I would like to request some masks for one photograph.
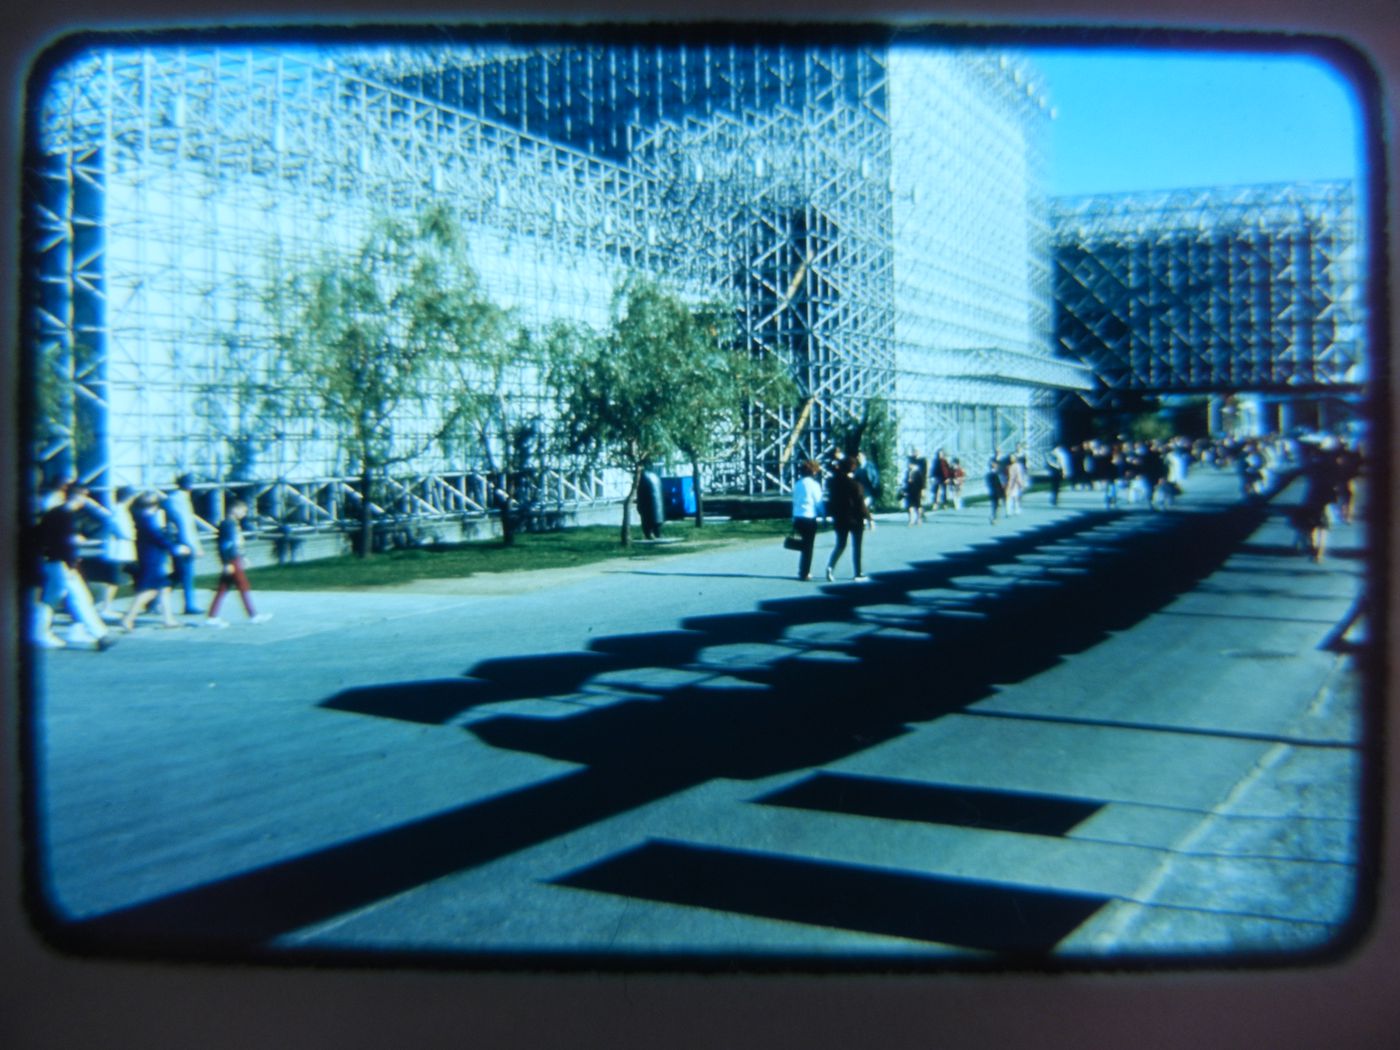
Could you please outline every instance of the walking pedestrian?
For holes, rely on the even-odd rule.
[[[174,554],[177,578],[182,588],[185,615],[195,615],[204,612],[198,606],[195,582],[196,559],[203,555],[198,532],[198,524],[192,501],[192,475],[185,473],[176,478],[176,490],[171,493],[164,504],[167,520],[177,534],[178,547],[182,547],[186,552]]]
[[[1016,453],[1007,458],[1005,468],[1004,494],[1007,518],[1021,514],[1021,498],[1028,486],[1028,473],[1022,457]]]
[[[1171,507],[1177,498],[1184,494],[1186,481],[1191,465],[1189,446],[1184,443],[1186,439],[1179,439],[1165,456],[1166,472],[1163,494],[1165,506]]]
[[[189,548],[170,539],[158,517],[161,500],[160,493],[147,492],[137,499],[133,508],[137,562],[136,592],[121,624],[128,631],[134,630],[137,617],[156,599],[165,628],[175,628],[182,625],[174,618],[170,605],[171,576],[169,558],[189,553]]]
[[[1102,465],[1099,451],[1094,442],[1086,441],[1080,445],[1080,459],[1077,477],[1082,487],[1092,492],[1102,473]]]
[[[798,574],[798,580],[809,580],[818,520],[824,513],[821,487],[817,479],[820,475],[820,466],[816,461],[808,459],[801,464],[799,479],[794,487],[792,500],[793,530],[801,540]]]
[[[950,489],[954,508],[957,512],[963,510],[963,488],[966,481],[966,470],[961,466],[960,459],[955,457],[951,463]]]
[[[1157,509],[1157,498],[1162,497],[1164,507],[1169,503],[1165,487],[1168,471],[1168,466],[1161,449],[1156,442],[1148,442],[1140,453],[1138,466],[1144,481],[1149,509],[1153,510]]]
[[[923,517],[923,500],[928,478],[928,469],[927,462],[917,449],[911,449],[906,464],[902,489],[907,516],[907,525],[911,526],[921,524]]]
[[[1002,471],[1002,464],[997,456],[993,455],[988,461],[985,476],[985,481],[988,492],[990,507],[989,522],[994,525],[997,521],[1006,492]]]
[[[942,509],[947,503],[949,499],[949,485],[952,473],[951,464],[944,449],[939,449],[936,454],[932,469],[932,482],[931,505],[933,510]]]
[[[271,614],[256,612],[245,570],[243,523],[249,508],[244,500],[236,498],[230,502],[227,513],[218,528],[217,547],[222,567],[220,580],[209,608],[205,627],[226,628],[229,623],[218,616],[218,611],[231,583],[236,586],[249,621],[254,624],[264,623],[271,618]]]
[[[849,538],[853,562],[853,578],[858,581],[869,579],[862,573],[862,554],[863,534],[870,516],[863,491],[853,476],[857,466],[855,457],[845,457],[839,464],[829,483],[827,510],[835,529],[836,543],[827,564],[825,574],[828,581],[833,580],[834,570],[846,548]]]
[[[1117,508],[1120,482],[1126,475],[1126,463],[1124,455],[1121,450],[1109,447],[1096,457],[1100,479],[1104,484],[1105,508]]]
[[[73,481],[65,487],[62,502],[45,511],[38,525],[38,541],[43,564],[43,607],[47,609],[40,636],[49,646],[56,640],[52,632],[52,612],[62,604],[74,619],[74,629],[68,641],[77,642],[83,630],[100,652],[116,643],[96,610],[90,591],[78,570],[80,546],[84,540],[77,527],[77,514],[89,503],[88,490],[84,485]]]
[[[1304,470],[1305,485],[1302,500],[1292,513],[1292,519],[1296,534],[1295,547],[1309,556],[1316,562],[1320,562],[1324,556],[1328,531],[1331,525],[1331,508],[1335,498],[1339,472],[1334,449],[1324,444],[1323,448],[1313,455]]]
[[[1049,476],[1050,490],[1049,502],[1052,507],[1058,506],[1059,493],[1062,485],[1072,470],[1068,451],[1062,446],[1056,446],[1046,454],[1046,468]]]
[[[1338,513],[1344,523],[1351,524],[1354,516],[1355,490],[1356,480],[1361,476],[1364,466],[1363,452],[1360,447],[1354,444],[1349,445],[1345,442],[1339,442],[1336,459],[1336,496],[1335,505]]]
[[[103,518],[103,558],[94,577],[103,587],[103,598],[98,607],[99,614],[105,619],[117,618],[115,602],[120,586],[134,577],[136,565],[135,530],[130,506],[138,493],[128,486],[121,486],[114,490],[112,508],[98,511]],[[101,506],[93,503],[94,509]]]
[[[867,508],[872,511],[878,496],[879,486],[879,472],[875,463],[867,458],[863,452],[856,452],[856,468],[853,476],[861,487]],[[868,518],[868,524],[870,528],[874,528],[873,512]]]

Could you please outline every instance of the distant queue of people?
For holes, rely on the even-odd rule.
[[[87,486],[71,479],[40,488],[27,533],[25,560],[32,610],[31,639],[42,648],[89,644],[103,652],[116,642],[116,631],[135,631],[139,618],[153,606],[164,628],[183,627],[172,607],[172,590],[180,586],[186,616],[204,615],[203,627],[228,627],[217,613],[228,588],[237,587],[249,620],[260,624],[271,617],[256,612],[244,568],[243,522],[248,506],[242,499],[231,499],[216,532],[221,569],[220,581],[207,613],[198,607],[195,580],[195,561],[202,553],[198,521],[191,498],[192,477],[181,474],[171,494],[118,487],[108,506],[93,498]],[[55,613],[67,612],[73,622],[65,640],[55,632]],[[125,612],[116,608],[120,587],[129,580],[133,593]],[[82,554],[90,539],[100,539],[100,555],[88,559]],[[101,603],[94,601],[91,586],[100,587]]]
[[[1359,448],[1335,435],[1320,437],[1266,435],[1247,437],[1090,440],[1077,444],[1060,444],[1048,450],[1038,468],[1048,487],[1048,504],[1057,507],[1062,490],[1100,492],[1107,509],[1132,504],[1152,511],[1169,509],[1185,494],[1191,470],[1199,465],[1237,472],[1242,499],[1261,499],[1301,472],[1306,484],[1302,502],[1293,515],[1298,532],[1297,548],[1320,559],[1326,543],[1326,530],[1335,518],[1351,522],[1355,479],[1361,474],[1363,458]],[[874,467],[863,455],[847,456],[833,451],[824,464],[810,459],[801,465],[793,499],[794,538],[800,539],[799,579],[809,579],[818,521],[830,516],[838,536],[827,567],[828,580],[848,545],[852,547],[856,579],[862,579],[860,533],[875,526],[872,511],[878,488],[872,481]],[[908,526],[923,524],[926,509],[963,508],[967,474],[959,459],[940,449],[931,460],[911,446],[902,466],[898,495]],[[986,462],[983,475],[990,523],[1019,515],[1032,482],[1032,461],[1024,443],[1007,454],[993,454]],[[850,511],[833,509],[848,498],[850,478],[864,495],[862,519],[858,528]]]

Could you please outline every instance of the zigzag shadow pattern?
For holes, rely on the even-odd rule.
[[[1001,684],[1019,681],[1140,621],[1215,570],[1264,519],[1260,505],[1238,505],[1223,510],[1159,514],[1086,513],[879,576],[871,585],[831,587],[808,597],[762,602],[753,612],[688,618],[674,631],[599,639],[588,651],[481,662],[463,680],[391,684],[332,697],[322,705],[337,710],[437,722],[484,704],[578,692],[603,675],[672,671],[672,681],[630,682],[617,701],[553,719],[494,713],[466,730],[491,745],[579,763],[574,772],[463,807],[73,924],[70,934],[83,947],[130,946],[145,952],[259,954],[276,937],[546,841],[717,778],[756,779],[827,764],[908,732],[908,726],[961,710]],[[719,669],[705,665],[706,650],[736,643],[773,647],[774,655]],[[937,667],[938,689],[910,688],[911,673],[924,683]],[[1043,568],[1027,587],[1017,574],[1033,564]]]

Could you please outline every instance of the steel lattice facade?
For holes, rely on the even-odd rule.
[[[750,442],[712,469],[709,486],[754,492],[786,488],[792,457],[826,448],[832,427],[880,396],[896,407],[903,442],[975,455],[1019,441],[1047,442],[1054,392],[1088,387],[1083,369],[1052,357],[1049,344],[1049,250],[1045,204],[1038,196],[1039,135],[1047,114],[1027,63],[1015,57],[888,46],[799,46],[709,41],[698,47],[625,43],[435,51],[202,46],[102,47],[78,53],[43,84],[28,167],[30,297],[27,329],[47,399],[39,459],[77,452],[78,473],[97,485],[163,485],[183,469],[219,484],[240,473],[282,493],[306,524],[337,520],[349,465],[322,423],[290,412],[267,416],[268,393],[296,379],[278,374],[265,292],[272,275],[311,265],[327,250],[350,252],[382,211],[405,215],[446,200],[465,228],[486,293],[537,327],[560,318],[604,326],[613,289],[632,271],[660,277],[688,296],[733,295],[750,351],[776,353],[791,366],[805,397],[801,405],[754,405]],[[453,464],[429,450],[398,481],[398,510],[431,515],[483,509],[476,464]],[[546,497],[564,503],[615,495],[609,479],[560,468],[549,475]],[[430,427],[432,411],[399,427],[407,443]]]
[[[1364,380],[1359,229],[1355,191],[1347,181],[1058,199],[1054,202],[1056,338],[1061,353],[1089,365],[1106,389],[1162,393],[1252,392],[1281,395],[1356,390]]]

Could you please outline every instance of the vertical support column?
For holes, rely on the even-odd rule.
[[[29,317],[28,342],[33,348],[34,431],[25,437],[33,444],[33,461],[50,480],[73,474],[73,322],[72,299],[74,293],[72,227],[72,156],[68,153],[45,157],[32,179],[43,242],[35,251],[36,296],[27,306]]]
[[[104,220],[103,151],[97,149],[75,161],[71,170],[72,294],[70,302],[72,331],[74,457],[77,477],[95,489],[107,487],[109,462],[109,425],[107,375],[108,325],[105,288],[106,241]]]

